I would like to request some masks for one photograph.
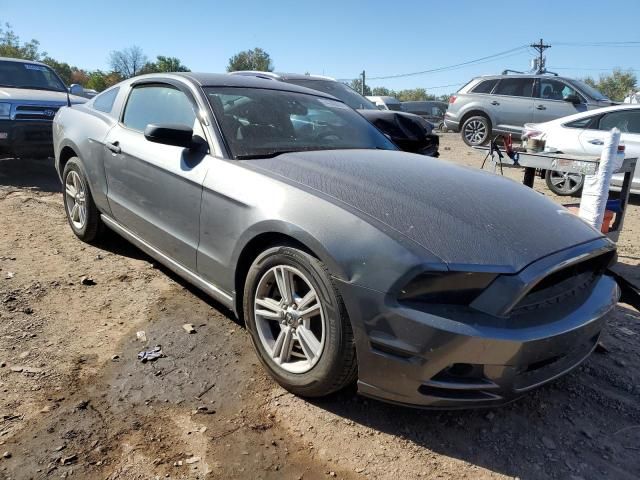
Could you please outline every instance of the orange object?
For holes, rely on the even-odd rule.
[[[605,234],[609,232],[615,214],[616,213],[610,210],[605,210],[603,218],[603,222],[601,228],[601,232]],[[569,211],[576,215],[579,215],[579,206],[565,206]]]

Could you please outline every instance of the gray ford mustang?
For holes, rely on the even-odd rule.
[[[60,109],[54,120],[55,163],[64,187],[64,204],[72,231],[83,241],[94,242],[107,226],[234,311],[246,324],[261,362],[279,384],[302,396],[323,396],[357,380],[361,394],[407,405],[445,408],[502,404],[573,369],[593,351],[603,327],[604,317],[619,299],[618,287],[604,271],[615,258],[615,246],[595,230],[543,196],[508,179],[400,150],[354,110],[329,95],[286,83],[241,76],[185,73],[141,76],[120,83],[85,104]]]

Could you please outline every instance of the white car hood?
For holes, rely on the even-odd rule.
[[[63,105],[67,104],[67,93],[62,91],[61,92],[42,90],[26,89],[1,87],[0,90],[0,101],[6,100],[17,101],[27,103],[49,102],[56,103]],[[87,99],[73,95],[69,95],[72,104],[85,103]]]

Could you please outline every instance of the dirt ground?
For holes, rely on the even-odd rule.
[[[604,338],[606,352],[596,353],[574,372],[506,407],[488,410],[437,412],[402,408],[359,397],[352,388],[321,401],[305,401],[277,387],[258,365],[246,331],[229,312],[113,234],[97,247],[85,245],[75,238],[65,220],[60,189],[51,161],[0,160],[0,479],[61,478],[101,479],[210,478],[286,479],[357,478],[394,479],[486,479],[490,478],[635,479],[640,477],[640,313],[621,303],[609,320]],[[620,263],[626,274],[640,281],[640,197],[629,208],[625,229],[619,243]],[[442,134],[441,157],[478,169],[483,156],[464,146],[456,134]],[[143,364],[135,357],[140,350],[160,344],[166,357]],[[538,178],[535,188],[557,201],[567,201],[552,196]],[[181,326],[191,322],[197,331],[189,335]],[[520,171],[507,172],[518,181]]]

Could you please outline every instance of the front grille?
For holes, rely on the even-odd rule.
[[[536,284],[518,304],[512,309],[512,314],[515,315],[551,306],[580,295],[588,294],[598,278],[602,275],[615,256],[615,252],[607,252],[559,270],[549,275]]]
[[[15,109],[14,120],[53,120],[53,118],[60,106],[32,105],[18,105]]]

